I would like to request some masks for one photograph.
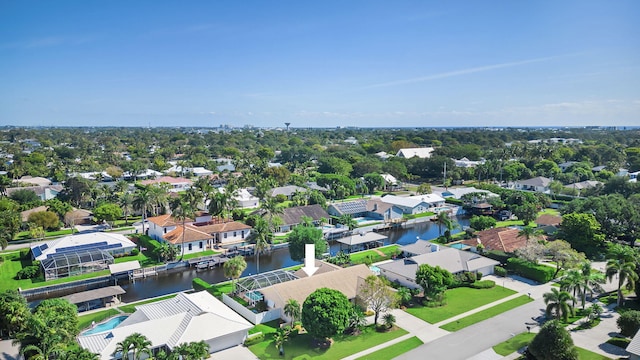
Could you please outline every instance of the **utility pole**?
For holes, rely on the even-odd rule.
[[[446,177],[446,161],[444,164],[443,181],[443,185],[445,188],[445,190],[448,190],[447,186]]]

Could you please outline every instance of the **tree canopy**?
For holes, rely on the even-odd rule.
[[[344,294],[336,290],[325,288],[320,288],[309,295],[303,304],[302,311],[302,323],[307,332],[315,339],[321,339],[330,338],[344,331],[348,327],[351,311],[351,304]]]
[[[327,251],[327,244],[322,235],[322,230],[314,227],[304,226],[296,226],[288,236],[290,256],[293,261],[302,261],[305,256],[305,244],[315,244],[315,257],[318,258]]]

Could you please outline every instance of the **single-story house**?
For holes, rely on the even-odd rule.
[[[288,200],[291,200],[294,194],[297,192],[303,193],[308,191],[308,189],[299,186],[293,185],[289,185],[285,186],[272,188],[268,193],[269,196],[274,197],[279,195],[283,195],[287,197]]]
[[[629,360],[640,360],[640,331],[638,331],[633,338],[626,348],[626,350],[629,354]]]
[[[558,166],[562,172],[566,172],[570,167],[578,163],[579,162],[573,161],[569,161],[565,162],[558,164]]]
[[[57,197],[59,193],[63,190],[63,185],[48,185],[46,186],[36,186],[20,187],[16,187],[6,188],[5,192],[7,196],[11,196],[14,192],[21,190],[25,190],[32,191],[39,197],[41,201],[45,201],[50,200]]]
[[[163,173],[153,170],[154,169],[150,169],[146,168],[143,172],[137,173],[135,174],[135,179],[143,179],[156,178],[163,175],[161,174]],[[128,171],[123,173],[123,178],[126,179],[130,179],[134,176],[130,171],[129,173]]]
[[[631,172],[627,174],[629,177],[629,181],[632,182],[637,182],[637,180],[640,175],[640,171],[635,171],[637,172]]]
[[[562,217],[558,215],[543,214],[538,217],[535,221],[535,223],[539,229],[543,231],[547,234],[556,234],[559,229],[562,219]]]
[[[234,172],[236,169],[232,159],[224,158],[213,159],[220,165],[216,166],[216,170],[219,172],[223,172],[225,171],[230,172]]]
[[[330,204],[327,211],[329,215],[338,217],[347,214],[355,218],[358,217],[365,217],[377,220],[392,221],[396,219],[401,219],[403,215],[402,209],[392,204],[383,201],[379,199],[359,199],[357,200],[349,201]]]
[[[260,289],[259,291],[263,296],[266,303],[269,309],[283,309],[289,299],[293,299],[302,305],[307,297],[316,290],[322,288],[328,288],[337,290],[344,294],[348,299],[353,301],[357,297],[358,278],[363,279],[374,274],[365,264],[360,264],[352,267],[336,269],[335,271],[329,271],[322,273],[317,273],[310,277],[299,278],[299,279],[281,283]],[[287,320],[285,314],[282,312],[282,318]]]
[[[402,257],[411,257],[428,253],[439,251],[440,245],[435,243],[429,242],[431,241],[420,239],[416,239],[418,240],[414,243],[402,246],[401,245]]]
[[[585,180],[587,181],[583,181],[565,185],[565,188],[576,189],[574,190],[583,191],[581,190],[592,188],[603,184],[602,182],[594,180]]]
[[[385,182],[384,189],[388,191],[392,191],[396,190],[400,188],[400,184],[397,179],[397,178],[390,174],[386,173],[382,174],[380,174],[384,180]]]
[[[416,277],[416,273],[420,265],[425,264],[432,266],[438,266],[454,274],[466,272],[479,273],[486,275],[493,274],[494,268],[499,262],[468,251],[462,251],[457,249],[446,247],[439,247],[434,251],[408,258],[396,260],[388,263],[377,265],[380,270],[380,275],[385,277],[391,281],[397,282],[404,286],[412,288],[419,288],[419,286],[415,281]]]
[[[434,194],[425,194],[423,195],[404,197],[393,195],[386,195],[381,198],[383,202],[394,205],[401,209],[404,214],[417,214],[432,211],[437,212],[436,208],[444,206],[445,202],[445,199],[438,195]]]
[[[527,239],[523,236],[519,236],[519,229],[515,228],[494,228],[485,230],[476,233],[476,238],[462,241],[462,243],[469,246],[472,251],[477,251],[477,246],[481,244],[484,248],[485,251],[501,251],[507,253],[513,253],[518,249],[525,247],[527,243]]]
[[[86,335],[79,335],[78,340],[79,344],[84,348],[99,355],[101,359],[107,360],[123,358],[121,352],[114,355],[118,343],[122,342],[126,337],[134,333],[139,333],[145,336],[152,344],[151,353],[155,354],[160,350],[171,351],[178,345],[185,343],[203,341],[209,345],[209,352],[213,353],[242,344],[248,336],[248,330],[254,326],[206,291],[189,294],[180,293],[176,297],[149,304],[137,306],[135,312],[113,329],[96,334]]]
[[[318,226],[321,219],[329,220],[329,214],[318,204],[314,204],[312,205],[292,207],[283,209],[283,214],[280,216],[284,223],[278,229],[279,232],[286,232],[290,230],[294,227],[302,223],[302,218],[303,216],[311,218],[314,225]]]
[[[170,187],[169,192],[176,192],[183,191],[189,189],[192,185],[192,181],[188,179],[179,177],[162,176],[162,177],[155,179],[150,179],[141,181],[142,186],[143,185],[159,184],[164,183],[169,184]]]
[[[493,197],[500,197],[496,194],[487,190],[478,189],[474,187],[450,187],[447,189],[443,189],[440,191],[434,191],[433,193],[442,197],[447,198],[452,197],[456,199],[460,199],[464,196],[469,194],[473,194],[475,202],[479,202],[485,199]]]
[[[138,246],[122,234],[99,232],[91,232],[66,236],[45,244],[35,245],[31,246],[31,250],[33,259],[40,261],[58,254],[67,253],[71,253],[78,250],[97,249],[106,251],[113,255],[121,255],[129,253]]]
[[[51,180],[41,177],[24,176],[19,179],[13,180],[13,183],[18,183],[29,184],[35,186],[47,186],[52,184]]]
[[[432,153],[435,149],[432,147],[424,147],[420,148],[405,148],[399,149],[395,156],[408,159],[414,157],[423,158],[430,158]]]
[[[48,207],[46,206],[40,206],[35,208],[27,210],[21,212],[21,219],[23,223],[27,222],[29,217],[32,213],[47,211]]]
[[[515,189],[520,190],[531,191],[543,193],[550,193],[550,185],[552,181],[551,179],[544,177],[541,176],[525,180],[519,180],[515,182]]]
[[[91,211],[84,209],[80,209],[74,208],[73,210],[66,213],[64,217],[64,222],[67,226],[71,226],[85,224],[91,224],[93,221],[93,214]]]
[[[456,167],[460,167],[467,168],[475,167],[481,164],[484,164],[485,161],[472,161],[465,157],[464,157],[460,159],[452,159],[454,160],[454,164]]]

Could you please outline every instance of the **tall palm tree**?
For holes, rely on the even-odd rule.
[[[449,225],[452,221],[449,216],[448,212],[444,211],[441,211],[441,212],[437,214],[436,221],[438,225],[439,231],[439,236],[442,236],[442,227],[448,228],[451,225]]]
[[[257,273],[260,273],[259,264],[260,256],[263,251],[270,249],[271,245],[271,241],[273,234],[271,230],[267,221],[262,218],[258,218],[252,230],[254,234],[255,244],[254,249],[256,257]]]
[[[168,194],[168,188],[164,183],[159,185],[149,185],[149,191],[150,203],[152,207],[154,216],[159,214],[159,213],[164,211],[167,202],[169,197]]]
[[[300,305],[297,300],[293,299],[288,299],[283,309],[285,314],[291,318],[291,322],[292,326],[295,323],[296,319],[300,318],[301,314],[301,309]]]
[[[626,285],[626,289],[633,290],[635,287],[635,283],[638,279],[638,275],[636,272],[636,262],[629,258],[620,258],[608,260],[606,267],[606,276],[610,282],[616,275],[618,280],[617,289],[617,294],[618,298],[617,301],[619,307],[624,304],[624,296],[622,292],[622,287]]]
[[[536,236],[537,234],[537,230],[533,227],[526,226],[519,230],[518,235],[520,237],[525,237],[527,241],[528,240]]]
[[[186,232],[186,220],[194,217],[195,211],[191,204],[182,194],[180,197],[174,199],[171,204],[172,217],[182,222],[182,232],[181,249],[181,253],[180,262],[184,255],[184,243]]]
[[[284,344],[288,339],[291,330],[288,328],[278,328],[274,334],[273,333],[274,343],[275,345],[278,350],[280,355],[284,355]]]
[[[245,259],[241,256],[238,255],[224,263],[223,268],[224,276],[232,279],[232,283],[234,292],[235,292],[235,281],[241,276],[242,272],[246,269],[247,265]]]
[[[582,286],[583,280],[583,276],[581,271],[574,269],[570,269],[572,270],[567,271],[565,275],[560,279],[560,289],[567,292],[572,293],[573,301],[571,306],[575,307],[576,296],[582,296],[582,292],[583,290]]]
[[[152,201],[152,199],[148,187],[144,187],[136,192],[134,195],[134,201],[133,206],[142,212],[142,233],[145,234],[145,225],[148,209]]]
[[[593,270],[590,262],[587,261],[581,264],[581,275],[582,275],[580,283],[582,296],[581,299],[582,307],[584,310],[586,301],[586,296],[587,292],[591,292],[591,297],[593,297],[593,292],[602,290],[601,284],[605,283],[605,274]]]
[[[543,294],[543,298],[546,305],[546,315],[550,316],[554,313],[557,319],[563,318],[566,323],[569,315],[573,313],[573,308],[568,302],[575,299],[566,291],[561,291],[556,288],[551,288],[551,292]]]
[[[272,197],[268,197],[260,204],[260,208],[264,213],[263,217],[268,221],[270,229],[274,232],[277,230],[274,227],[274,219],[278,214],[283,214],[283,210],[277,202],[276,198]]]
[[[147,337],[141,334],[136,332],[131,334],[124,339],[120,342],[116,343],[116,348],[113,354],[111,354],[115,356],[117,353],[121,353],[124,360],[129,358],[128,354],[132,351],[132,356],[134,360],[139,360],[143,354],[151,355],[151,348],[150,348],[152,344]]]
[[[134,206],[134,199],[135,201],[134,195],[128,192],[125,192],[120,195],[119,202],[119,204],[121,207],[123,211],[123,215],[125,216],[125,226],[128,226],[128,218],[131,214],[133,212]]]

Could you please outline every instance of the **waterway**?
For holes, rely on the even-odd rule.
[[[131,302],[191,289],[193,278],[199,277],[210,283],[216,283],[227,280],[224,276],[222,268],[215,268],[210,270],[198,271],[191,269],[176,269],[159,275],[137,280],[135,282],[121,281],[117,283],[127,292],[121,296],[123,302]],[[383,233],[389,237],[387,244],[394,244],[405,245],[413,243],[418,239],[433,239],[439,236],[440,230],[437,224],[428,221],[414,224],[411,228],[393,230]],[[259,262],[260,272],[264,272],[300,264],[290,259],[288,248],[281,248],[260,256]],[[247,267],[241,276],[256,274],[257,266],[255,256],[246,257]],[[457,218],[460,227],[468,227],[470,221],[466,218]],[[334,242],[331,245],[331,253],[336,254],[340,246]],[[461,228],[457,228],[452,233],[460,232]]]

